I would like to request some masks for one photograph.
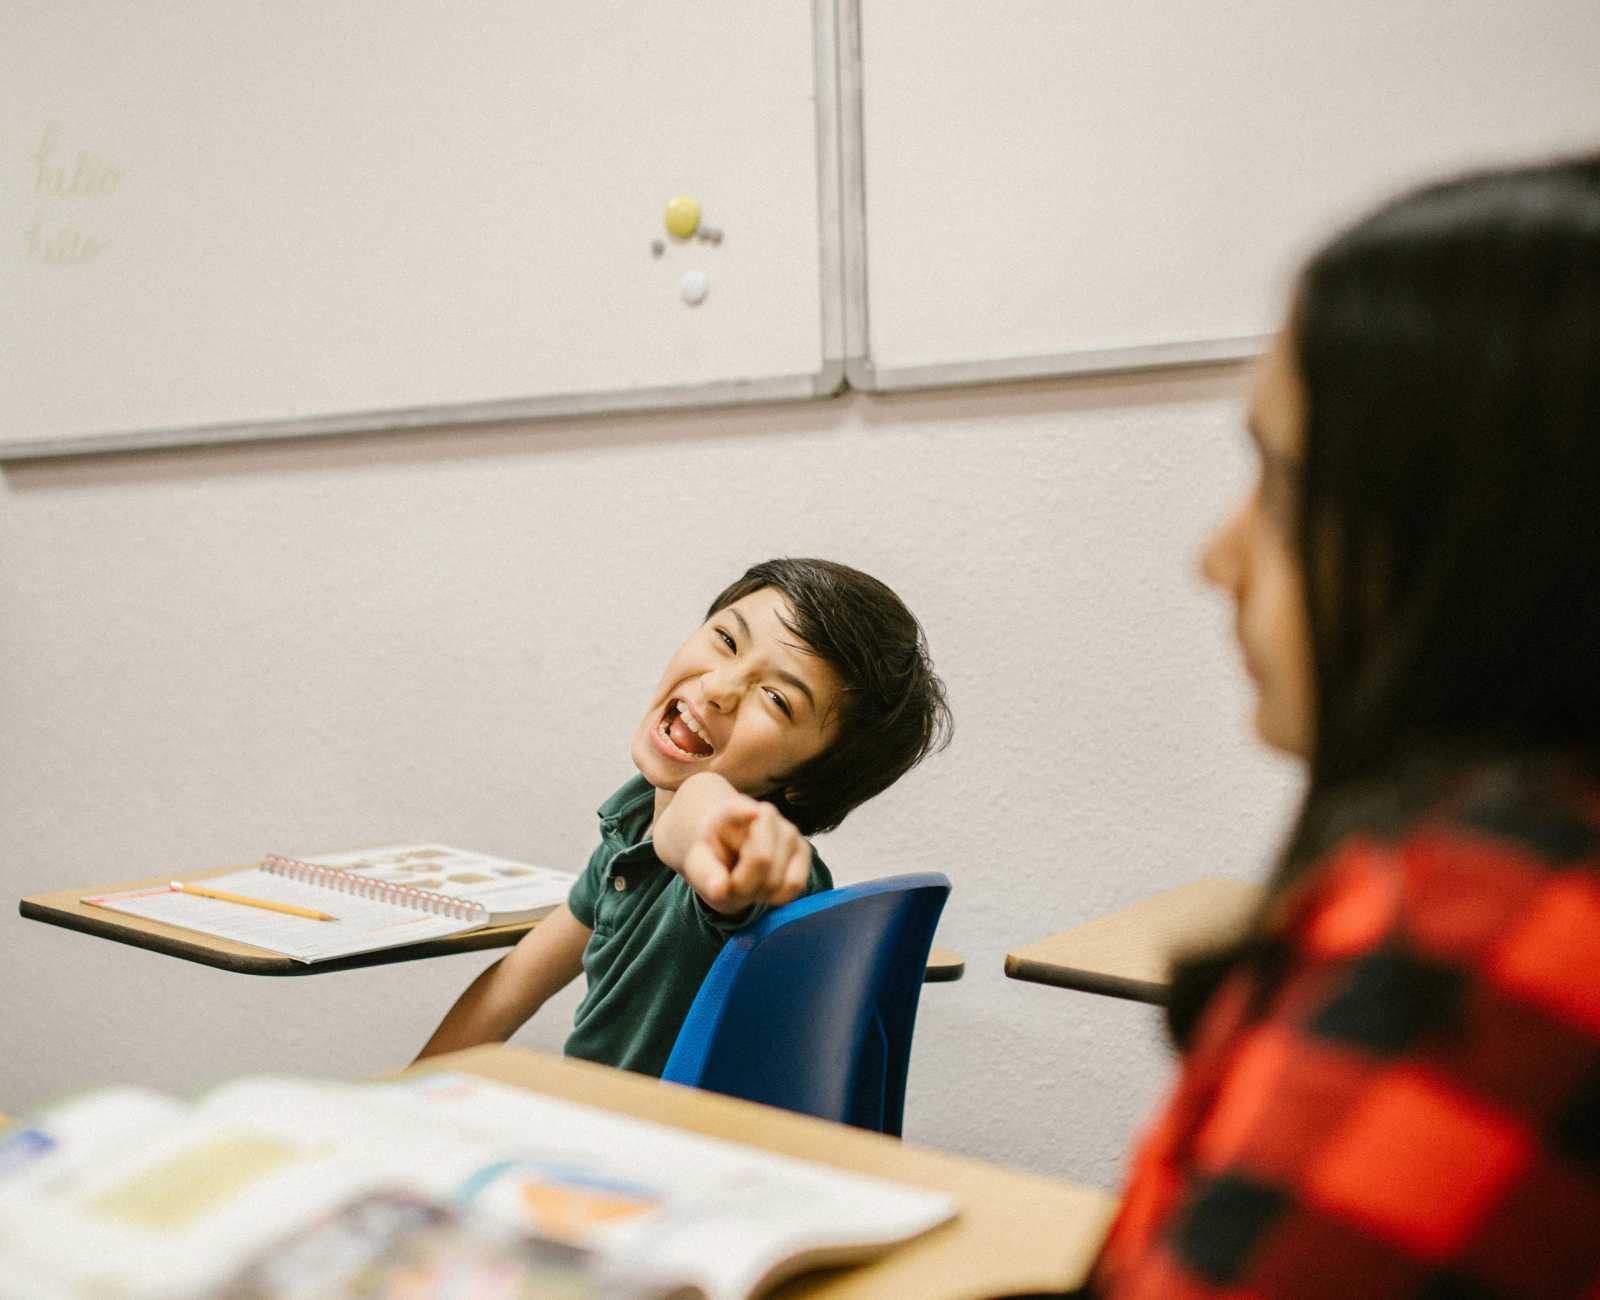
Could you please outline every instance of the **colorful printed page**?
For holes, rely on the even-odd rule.
[[[96,1162],[107,1147],[146,1138],[161,1129],[178,1126],[188,1118],[188,1107],[170,1097],[138,1086],[120,1086],[97,1090],[65,1100],[46,1114],[18,1121],[0,1132],[0,1183],[14,1189],[31,1185],[35,1179],[68,1177]]]
[[[572,873],[438,844],[415,844],[387,846],[293,859],[353,872],[364,878],[424,890],[480,904],[489,910],[489,924],[509,924],[543,915],[565,901],[577,877]]]
[[[45,1155],[21,1178],[0,1178],[0,1297],[108,1295],[134,1300],[206,1295],[312,1223],[380,1190],[444,1207],[459,1221],[487,1226],[504,1238],[563,1243],[599,1260],[624,1294],[659,1292],[692,1285],[712,1300],[745,1300],[793,1271],[863,1257],[932,1228],[957,1212],[951,1198],[569,1103],[469,1076],[436,1073],[388,1084],[353,1085],[270,1078],[240,1080],[208,1095],[179,1123],[160,1122],[138,1137],[121,1128],[92,1161],[56,1168]]]
[[[947,1196],[715,1139],[464,1075],[434,1074],[383,1085],[384,1104],[411,1118],[405,1131],[449,1131],[454,1160],[430,1164],[430,1191],[502,1222],[592,1250],[631,1274],[693,1282],[712,1300],[744,1300],[797,1271],[859,1260],[927,1231],[957,1214],[957,1205]]]
[[[0,1181],[0,1298],[42,1300],[93,1295],[129,1300],[180,1300],[209,1295],[244,1262],[296,1226],[320,1216],[389,1179],[389,1168],[366,1155],[378,1135],[349,1114],[336,1123],[319,1121],[314,1110],[323,1086],[282,1081],[265,1087],[245,1085],[233,1104],[258,1107],[255,1115],[190,1107],[181,1123],[157,1123],[143,1133],[122,1132],[118,1139],[101,1144],[92,1161],[58,1162],[45,1155],[19,1176]],[[70,1106],[45,1113],[29,1125],[45,1133],[81,1127]]]
[[[636,1281],[615,1275],[601,1257],[564,1243],[522,1234],[512,1236],[440,1202],[405,1191],[382,1189],[365,1192],[331,1212],[316,1216],[250,1259],[221,1289],[215,1300],[317,1300],[322,1297],[364,1297],[370,1300],[666,1300],[707,1300],[700,1290],[647,1279]]]

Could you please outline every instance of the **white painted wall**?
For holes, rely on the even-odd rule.
[[[0,889],[6,896],[407,837],[430,838],[576,868],[591,849],[594,807],[629,773],[626,741],[664,660],[716,590],[751,561],[780,553],[830,556],[872,570],[898,589],[924,621],[958,716],[954,746],[819,843],[841,882],[931,867],[956,882],[938,941],[967,957],[966,980],[925,990],[906,1126],[910,1138],[1103,1185],[1115,1182],[1128,1140],[1169,1076],[1151,1008],[1005,980],[1006,949],[1204,873],[1256,874],[1285,823],[1298,776],[1254,743],[1224,607],[1194,579],[1197,542],[1249,473],[1237,408],[1242,372],[1228,369],[817,404],[13,464],[0,477]],[[490,953],[283,981],[237,976],[22,920],[10,906],[0,916],[0,1110],[18,1111],[67,1090],[119,1079],[186,1091],[241,1073],[275,1069],[359,1077],[405,1063]],[[577,997],[574,988],[516,1039],[558,1049]]]

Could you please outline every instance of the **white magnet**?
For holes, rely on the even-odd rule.
[[[680,279],[679,286],[680,295],[685,303],[698,306],[706,297],[709,289],[709,280],[705,272],[698,270],[685,271]]]

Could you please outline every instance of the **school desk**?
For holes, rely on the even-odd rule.
[[[1107,1193],[936,1151],[883,1135],[571,1059],[494,1045],[436,1057],[403,1072],[461,1070],[556,1097],[808,1160],[950,1194],[960,1203],[957,1218],[864,1264],[796,1277],[769,1294],[774,1300],[972,1300],[1017,1292],[1065,1289],[1080,1283],[1106,1229],[1115,1202]]]
[[[309,975],[514,945],[535,923],[528,922],[490,927],[432,940],[308,964],[265,949],[83,904],[80,897],[146,887],[174,878],[170,875],[130,882],[89,886],[30,895],[20,900],[19,911],[23,917],[238,973],[271,976]],[[928,983],[960,980],[965,964],[958,954],[937,948],[930,953],[925,978]],[[241,868],[227,867],[185,874],[179,878],[196,882]]]
[[[1192,948],[1203,947],[1236,933],[1261,895],[1257,884],[1213,876],[1153,896],[1131,906],[1012,951],[1005,958],[1005,974],[1015,979],[1157,1004],[1166,1001],[1172,957]]]

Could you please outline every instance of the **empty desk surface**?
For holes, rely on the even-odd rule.
[[[1261,895],[1260,885],[1214,876],[1158,894],[1118,911],[1017,949],[1007,955],[1004,970],[1012,978],[1151,1003],[1164,1003],[1168,992],[1170,960],[1178,953],[1225,939],[1239,930]]]
[[[862,1265],[798,1276],[771,1293],[775,1300],[970,1300],[1015,1292],[1067,1288],[1080,1283],[1103,1236],[1115,1203],[1106,1193],[947,1154],[889,1137],[584,1062],[506,1047],[484,1047],[433,1058],[406,1072],[457,1069],[545,1094],[792,1156],[953,1195],[961,1206],[957,1218]]]

